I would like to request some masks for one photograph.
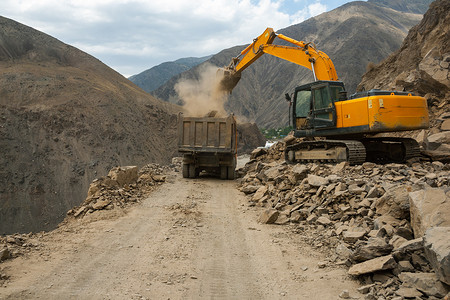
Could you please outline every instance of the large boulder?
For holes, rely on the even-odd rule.
[[[450,218],[448,217],[450,214],[450,200],[443,189],[439,188],[427,188],[425,189],[409,193],[409,199],[411,220],[411,224],[416,238],[423,237],[427,229],[437,226],[444,227],[450,227]]]
[[[353,265],[348,272],[349,275],[354,275],[354,276],[371,273],[379,271],[392,269],[396,267],[397,263],[392,255],[385,256],[379,257],[357,264]]]
[[[443,131],[438,133],[430,135],[427,139],[428,139],[428,149],[431,150],[435,150],[441,146],[443,144],[450,144],[450,131]]]
[[[450,286],[450,227],[434,227],[427,230],[424,237],[424,246],[425,254],[427,258],[439,279],[440,280]]]
[[[318,187],[327,185],[329,182],[330,181],[326,178],[319,176],[311,174],[308,174],[307,179],[309,184],[312,186]]]
[[[381,197],[377,199],[375,205],[377,214],[382,215],[389,215],[395,218],[400,219],[406,219],[409,215],[410,211],[408,198],[408,194],[411,190],[411,187],[407,186],[400,186],[386,193]]]
[[[279,214],[280,214],[278,210],[274,209],[267,209],[262,212],[259,218],[259,222],[263,224],[272,224],[276,222],[274,221],[277,221]]]
[[[352,256],[352,259],[358,262],[366,261],[377,257],[384,256],[392,252],[393,246],[388,244],[383,238],[376,237],[372,237],[368,239],[366,244],[361,246],[356,249]]]
[[[419,273],[403,272],[398,276],[402,283],[403,287],[415,288],[423,293],[428,296],[432,296],[442,298],[448,293],[447,288],[439,281],[434,273]]]
[[[137,181],[138,177],[138,167],[136,166],[126,166],[122,167],[116,167],[111,169],[108,174],[108,177],[116,181],[121,186],[125,186],[123,185],[134,183]]]

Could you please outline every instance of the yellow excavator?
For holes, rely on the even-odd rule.
[[[394,91],[372,90],[357,93],[348,97],[343,82],[339,81],[333,62],[324,52],[318,50],[310,43],[305,43],[274,32],[273,28],[268,28],[237,56],[233,58],[228,66],[219,69],[221,89],[230,93],[240,80],[242,71],[264,54],[269,54],[310,69],[313,75],[314,81],[296,88],[292,98],[286,93],[286,98],[293,106],[291,113],[294,136],[308,138],[302,142],[287,147],[285,152],[286,162],[306,162],[310,161],[333,162],[347,161],[351,164],[359,164],[365,161],[386,162],[402,162],[420,155],[419,145],[414,139],[393,137],[373,137],[376,133],[395,132],[428,128],[429,122],[427,104],[425,98],[406,92]],[[289,43],[290,47],[272,43],[276,37]]]

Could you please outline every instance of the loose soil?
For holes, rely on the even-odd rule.
[[[321,264],[327,257],[311,248],[301,234],[294,233],[289,226],[265,225],[256,222],[261,208],[246,206],[247,198],[237,190],[235,181],[222,181],[215,178],[183,179],[179,173],[173,173],[168,177],[167,182],[154,192],[142,203],[131,208],[127,212],[116,210],[97,212],[59,227],[39,240],[39,245],[31,252],[15,259],[5,261],[1,266],[1,271],[10,277],[0,289],[0,299],[217,299],[337,299],[342,290],[349,290],[351,296],[358,297],[356,290],[358,283],[347,276],[344,268]]]

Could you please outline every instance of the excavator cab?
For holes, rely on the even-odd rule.
[[[300,86],[295,89],[293,104],[294,105],[293,114],[294,126],[297,131],[317,130],[335,127],[337,118],[335,102],[342,100],[342,96],[345,91],[344,85],[342,82],[334,81],[318,81]],[[306,131],[301,136],[307,136]]]

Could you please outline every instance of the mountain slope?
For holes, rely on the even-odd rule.
[[[191,68],[205,61],[212,56],[205,56],[207,57],[195,58],[197,57],[182,58],[172,62],[165,62],[157,66],[153,67],[138,74],[132,76],[128,79],[134,83],[145,91],[150,92],[156,89],[162,85],[168,80],[172,77],[190,69]]]
[[[427,11],[430,4],[434,0],[406,0],[408,1],[402,0],[368,0],[368,2],[378,5],[386,7],[391,8],[398,11],[413,13],[423,14]]]
[[[450,12],[450,1],[444,1],[443,0],[433,2],[429,10],[424,16],[423,20],[416,26],[412,28],[403,42],[400,48],[381,63],[373,68],[365,74],[358,88],[359,89],[383,88],[384,89],[404,89],[412,90],[420,94],[433,93],[443,96],[450,88],[450,77],[448,71],[448,67],[450,60]]]
[[[93,57],[43,33],[9,19],[0,17],[0,147],[2,154],[0,158],[0,234],[46,230],[52,228],[61,221],[68,209],[82,202],[92,179],[105,174],[112,167],[118,165],[143,165],[151,162],[166,163],[176,150],[176,109],[170,104],[162,102],[149,95],[125,78]]]
[[[374,88],[390,90],[405,90],[414,92],[426,98],[428,103],[430,122],[430,128],[426,130],[425,141],[427,140],[427,135],[437,134],[441,131],[448,131],[450,123],[449,119],[450,111],[450,0],[438,0],[431,4],[422,21],[416,26],[411,29],[399,50],[394,53],[378,65],[374,66],[363,77],[358,90],[368,90]],[[440,133],[448,138],[438,141],[450,144],[450,134]],[[446,146],[447,156],[450,148]],[[410,132],[409,135],[416,135],[417,133]],[[424,142],[425,148],[428,142]],[[448,125],[443,125],[444,121]]]
[[[298,40],[315,43],[318,49],[323,51],[331,57],[337,70],[340,80],[344,81],[349,92],[354,92],[369,62],[378,62],[400,47],[402,41],[411,27],[420,21],[422,15],[401,12],[366,2],[359,1],[348,3],[332,11],[319,15],[302,23],[277,31]],[[284,93],[292,93],[295,87],[313,80],[311,72],[304,68],[268,55],[265,55],[244,71],[241,80],[232,93],[227,104],[227,110],[255,122],[261,127],[273,127],[286,126],[288,119],[288,106],[284,100]],[[174,103],[181,103],[172,86],[181,78],[192,78],[199,77],[196,73],[199,68],[194,68],[173,78],[152,93],[159,98]],[[213,56],[208,62],[220,66],[228,65],[232,57],[237,56],[244,46],[227,49]]]

